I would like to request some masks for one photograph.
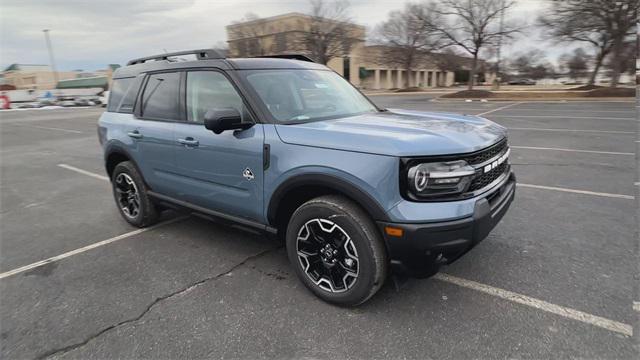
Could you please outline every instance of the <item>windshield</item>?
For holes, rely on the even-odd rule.
[[[256,70],[243,72],[248,84],[253,89],[275,120],[282,123],[291,123],[331,119],[378,111],[369,101],[344,79],[333,71],[319,70],[288,70]]]

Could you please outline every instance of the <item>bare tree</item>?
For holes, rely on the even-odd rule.
[[[595,47],[597,52],[593,69],[588,84],[593,84],[605,58],[610,52],[613,58],[611,63],[616,70],[613,70],[611,85],[616,86],[622,69],[624,50],[624,43],[629,36],[633,35],[635,23],[638,15],[639,0],[564,0],[553,2],[551,9],[538,19],[538,23],[547,29],[547,34],[561,42],[586,42]]]
[[[577,48],[572,53],[568,53],[564,54],[559,57],[560,66],[562,70],[567,71],[570,78],[575,80],[584,76],[585,76],[588,66],[588,56],[585,51],[581,48]]]
[[[545,77],[548,75],[553,74],[553,66],[546,58],[544,52],[538,49],[533,49],[523,53],[517,54],[509,63],[510,68],[518,73],[518,76],[522,76],[537,80]]]
[[[237,40],[238,47],[236,50],[237,54],[232,54],[238,56],[260,56],[265,55],[268,51],[265,42],[265,35],[267,35],[267,29],[266,22],[262,21],[260,17],[254,13],[248,12],[241,20],[233,21],[230,30],[230,38]]]
[[[427,26],[430,20],[430,13],[428,8],[422,5],[408,2],[403,10],[393,11],[389,14],[389,19],[377,26],[374,32],[375,42],[385,46],[380,54],[382,62],[398,66],[407,71],[407,76],[405,80],[405,87],[410,87],[410,75],[412,70],[421,56],[441,47],[440,37],[431,28]]]
[[[302,43],[301,48],[305,49],[315,61],[326,65],[333,58],[347,56],[356,42],[361,41],[354,32],[356,31],[356,27],[351,23],[348,15],[349,5],[348,1],[344,0],[336,0],[330,3],[323,0],[310,0],[311,5],[310,20],[308,31],[305,31],[301,39]]]
[[[468,0],[464,1],[454,0],[440,0],[432,9],[432,16],[430,16],[430,28],[440,34],[447,43],[447,45],[459,47],[471,55],[472,59],[468,89],[472,90],[477,69],[479,53],[484,47],[495,45],[503,38],[511,38],[519,29],[511,23],[500,26],[500,15],[510,9],[514,4],[514,0]]]

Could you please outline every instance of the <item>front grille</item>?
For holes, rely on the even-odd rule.
[[[462,158],[464,160],[470,165],[475,165],[480,164],[488,160],[493,158],[505,150],[507,146],[507,140],[506,138],[488,148],[472,154]]]
[[[508,170],[509,166],[508,162],[505,162],[493,169],[488,172],[481,175],[472,180],[468,191],[471,192],[482,189],[490,184],[498,178],[504,173]]]

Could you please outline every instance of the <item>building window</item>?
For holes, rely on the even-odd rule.
[[[350,58],[348,57],[344,57],[343,60],[343,76],[346,80],[350,81]]]
[[[259,39],[253,38],[248,40],[248,55],[251,56],[261,55]]]
[[[286,33],[277,33],[275,37],[275,41],[276,47],[275,51],[278,53],[285,52],[287,49],[287,42]]]

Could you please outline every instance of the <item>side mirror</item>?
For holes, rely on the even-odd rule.
[[[241,114],[235,108],[219,108],[215,109],[211,109],[206,112],[204,118],[204,122],[205,128],[212,131],[216,134],[219,134],[226,130],[248,129],[254,125],[253,123],[242,122]]]

